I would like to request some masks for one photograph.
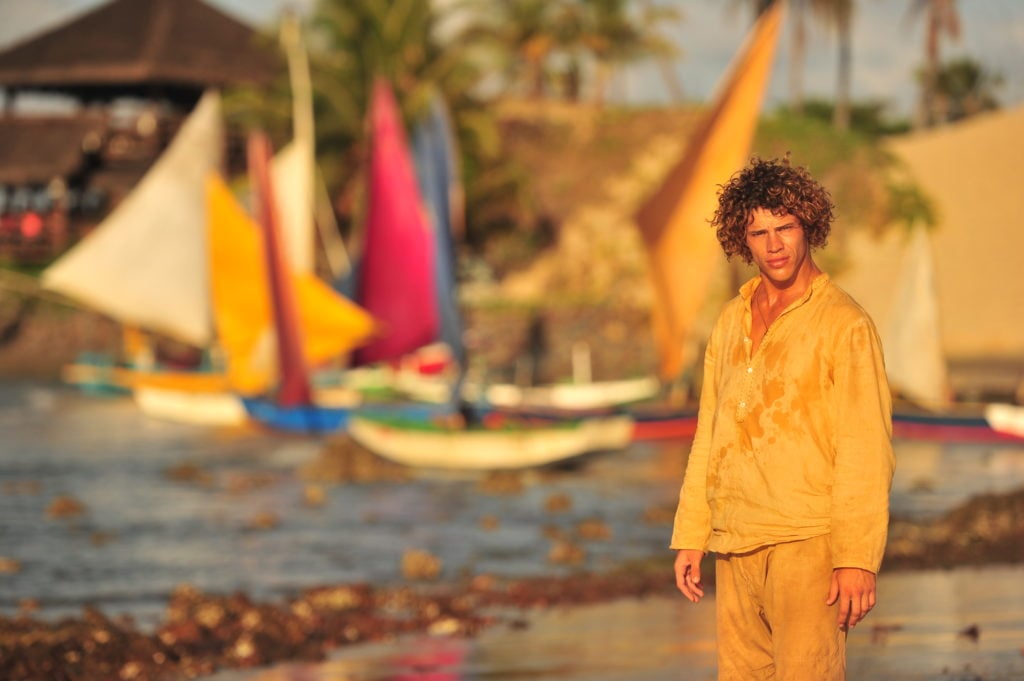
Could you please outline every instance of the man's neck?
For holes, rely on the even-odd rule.
[[[761,273],[761,287],[768,306],[775,308],[781,306],[787,306],[795,300],[803,296],[818,275],[823,273],[809,257],[804,265],[788,281],[774,281],[763,273]]]

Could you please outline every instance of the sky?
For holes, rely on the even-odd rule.
[[[913,20],[908,12],[913,0],[860,0],[856,5],[853,30],[853,95],[856,100],[872,99],[890,102],[892,114],[910,116],[916,96],[915,71],[924,59],[924,23],[920,16]],[[683,53],[670,65],[687,101],[707,100],[743,40],[750,23],[749,11],[739,3],[716,0],[660,0],[679,9],[682,19],[662,29],[677,43]],[[1006,106],[1024,104],[1024,0],[961,0],[958,5],[962,23],[961,40],[943,47],[943,59],[967,55],[1003,77],[1004,85],[998,92],[999,100]],[[0,49],[100,5],[105,0],[0,0]],[[835,91],[837,43],[833,33],[812,24],[804,70],[805,94],[833,99]],[[612,83],[612,100],[633,104],[657,104],[669,102],[665,81],[657,65],[647,63],[625,69]],[[306,14],[316,0],[206,0],[210,4],[256,27],[272,23],[286,7]],[[786,102],[788,90],[788,43],[791,26],[787,19],[780,41],[767,98],[768,108]]]

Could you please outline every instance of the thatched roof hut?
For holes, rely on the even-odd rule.
[[[0,185],[44,185],[54,178],[68,177],[80,172],[87,153],[98,150],[107,133],[107,123],[102,117],[93,115],[83,115],[72,117],[62,117],[0,118]]]
[[[0,86],[12,93],[27,91],[64,93],[85,101],[102,101],[121,96],[162,97],[189,108],[205,88],[240,83],[267,83],[281,63],[274,50],[261,44],[255,30],[199,0],[114,0],[41,34],[14,45],[0,53]]]

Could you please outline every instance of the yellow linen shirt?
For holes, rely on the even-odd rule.
[[[886,378],[880,341],[869,315],[823,273],[770,326],[755,353],[750,353],[751,299],[761,277],[748,281],[720,315],[707,344],[697,427],[676,512],[671,547],[703,550],[723,554],[743,553],[765,546],[830,534],[834,567],[855,567],[878,572],[887,534],[889,493],[894,467],[891,439],[891,397]]]

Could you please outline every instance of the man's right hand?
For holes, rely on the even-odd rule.
[[[704,551],[689,549],[680,549],[677,553],[674,565],[674,569],[677,587],[684,596],[695,604],[703,597],[704,593],[701,581],[700,564],[704,555]]]

